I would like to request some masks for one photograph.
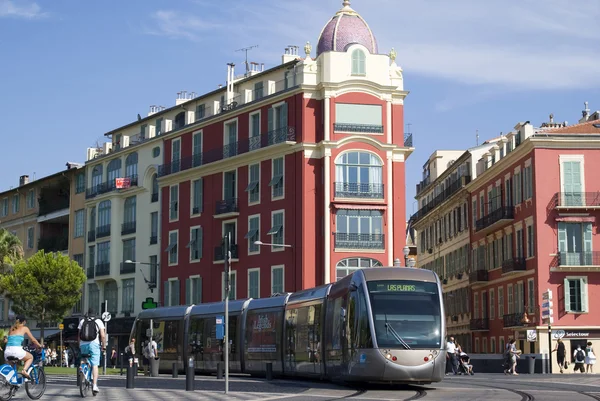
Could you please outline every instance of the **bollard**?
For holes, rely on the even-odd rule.
[[[122,377],[123,373],[124,358],[124,354],[123,353],[119,354],[121,355],[120,374]]]
[[[77,387],[80,387],[81,379],[81,372],[78,370],[81,368],[77,367],[76,374],[77,378],[76,383],[77,383]]]
[[[221,362],[218,362],[217,365],[217,379],[222,379],[223,377],[223,371]]]
[[[268,362],[267,364],[266,362],[266,380],[271,381],[273,377],[272,367],[272,362]]]
[[[529,374],[534,374],[535,372],[535,356],[528,356],[528,366]]]
[[[178,378],[178,364],[177,362],[173,362],[172,367],[172,377],[174,378]]]
[[[127,366],[126,369],[127,374],[126,377],[126,388],[129,389],[134,389],[134,377],[135,379],[134,370],[136,368],[135,364],[132,368],[132,366]]]
[[[195,372],[194,365],[194,360],[191,356],[188,361],[188,363],[186,371],[186,391],[194,391],[194,376]]]

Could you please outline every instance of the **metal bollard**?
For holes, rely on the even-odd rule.
[[[219,363],[218,361],[217,366],[217,379],[223,379],[223,367],[220,361]]]
[[[134,389],[134,379],[135,381],[134,369],[137,369],[136,365],[132,366],[127,366],[126,369],[127,374],[126,377],[126,388],[129,389]]]
[[[76,369],[76,374],[77,378],[76,379],[77,387],[79,387],[81,382],[81,374],[79,370],[79,365]]]
[[[194,374],[195,376],[194,360],[191,356],[188,361],[188,363],[186,371],[186,391],[194,391]]]
[[[120,375],[123,375],[124,357],[124,355],[122,352],[121,355],[120,353],[121,357]]]
[[[178,378],[178,364],[177,362],[173,362],[172,367],[172,377],[174,378]]]
[[[268,380],[269,381],[273,379],[273,367],[271,362],[267,362],[266,365],[266,380]]]

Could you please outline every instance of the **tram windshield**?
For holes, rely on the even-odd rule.
[[[399,280],[391,281],[376,281],[368,282],[368,286],[378,348],[423,349],[435,349],[441,347],[441,322],[440,299],[437,284],[417,281]]]

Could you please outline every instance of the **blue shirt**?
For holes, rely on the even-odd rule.
[[[9,335],[8,337],[8,341],[6,345],[7,347],[10,346],[16,346],[20,347],[22,344],[24,340],[24,335]]]

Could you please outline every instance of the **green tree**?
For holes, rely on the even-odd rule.
[[[4,273],[6,270],[8,268],[23,257],[23,250],[22,245],[19,239],[14,235],[4,229],[0,229],[0,272]]]
[[[13,310],[18,314],[22,314],[41,323],[41,337],[42,343],[44,338],[44,326],[46,322],[61,322],[81,297],[82,287],[86,280],[86,276],[81,267],[67,256],[58,253],[46,253],[41,250],[27,260],[20,260],[14,265],[12,271],[0,277],[0,287],[13,301]]]

